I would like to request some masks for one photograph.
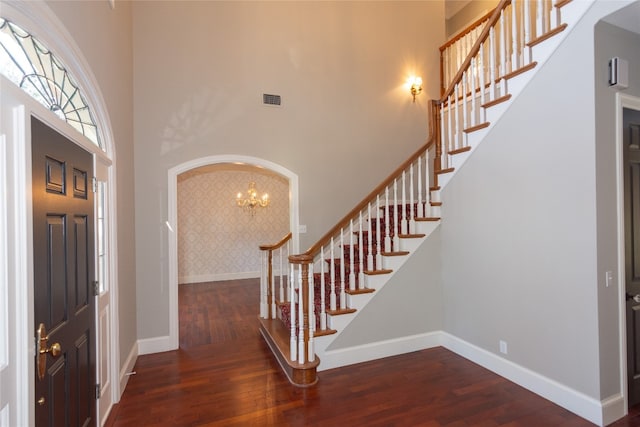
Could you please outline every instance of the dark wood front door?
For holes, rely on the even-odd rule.
[[[640,403],[640,296],[640,243],[640,110],[623,109],[623,134],[624,190],[625,198],[624,202],[625,256],[625,282],[627,298],[627,343],[628,401],[629,407]]]
[[[92,155],[39,120],[31,118],[32,144],[32,168],[34,295],[34,321],[36,328],[40,328],[40,341],[36,331],[35,390],[35,407],[36,426],[81,426],[96,425],[95,408],[95,299],[92,288],[94,277],[94,211],[92,184],[93,172]]]

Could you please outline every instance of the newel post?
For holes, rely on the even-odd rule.
[[[290,263],[294,265],[296,270],[298,270],[298,320],[299,318],[297,359],[299,363],[314,362],[315,356],[313,346],[313,327],[314,321],[313,284],[311,279],[313,268],[313,257],[306,254],[288,256]]]
[[[443,108],[443,102],[438,100],[432,100],[431,116],[431,122],[433,126],[432,130],[435,143],[435,150],[433,170],[434,178],[433,184],[436,188],[438,185],[438,173],[442,168],[442,160],[443,144],[441,130],[440,108]]]

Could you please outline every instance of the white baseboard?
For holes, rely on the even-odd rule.
[[[260,278],[260,271],[252,271],[250,272],[229,273],[217,274],[193,275],[182,276],[178,277],[178,284],[186,284],[199,283],[220,281],[245,279],[254,278]]]
[[[129,377],[129,373],[133,371],[139,353],[138,348],[138,343],[136,342],[132,347],[127,357],[125,362],[120,371],[119,376],[120,389],[119,390],[119,395],[113,403],[119,402],[128,382]]]
[[[441,346],[525,388],[597,425],[604,426],[626,415],[623,395],[617,394],[600,401],[495,354],[442,331],[435,331],[427,333],[335,350],[317,352],[321,362],[318,367],[319,371],[330,369],[420,350]]]
[[[474,362],[543,397],[599,426],[605,425],[603,418],[604,410],[604,403],[573,389],[501,357],[493,353],[462,340],[445,332],[440,332],[442,346],[467,359]],[[612,412],[617,407],[617,401],[609,408]]]
[[[138,345],[139,355],[143,355],[175,350],[179,347],[175,345],[174,340],[169,336],[161,336],[159,337],[140,339],[138,341]]]
[[[628,414],[627,407],[623,394],[618,393],[606,399],[602,400],[602,425],[608,425],[619,419],[623,417]]]
[[[317,369],[320,371],[392,356],[439,346],[439,332],[432,332],[378,342],[342,349],[327,351],[318,354],[321,362]]]

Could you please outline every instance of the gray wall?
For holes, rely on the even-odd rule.
[[[309,232],[300,236],[301,249],[307,248],[426,140],[427,132],[427,101],[438,94],[438,48],[444,39],[444,7],[441,2],[137,2],[133,3],[134,37],[134,79],[136,218],[138,313],[139,338],[163,337],[169,334],[168,314],[169,306],[167,267],[167,169],[204,156],[233,154],[254,156],[281,165],[299,176],[300,198],[300,223],[306,225]],[[414,105],[404,82],[414,72],[422,76],[426,87]],[[282,95],[281,108],[262,106],[262,92]]]
[[[542,66],[526,88],[443,192],[442,251],[444,313],[444,330],[470,343],[497,354],[499,340],[507,341],[509,351],[505,358],[597,399],[616,388],[610,385],[620,373],[609,364],[600,379],[601,358],[615,359],[616,349],[601,348],[601,338],[608,334],[616,336],[615,313],[599,320],[599,310],[616,310],[617,289],[609,288],[604,292],[599,270],[613,269],[615,257],[603,254],[611,244],[600,240],[596,207],[600,201],[596,189],[602,175],[611,177],[611,165],[601,165],[596,175],[596,149],[606,141],[596,138],[594,26],[599,18],[621,6],[619,2],[597,2],[547,63]],[[602,323],[610,328],[606,331],[598,331]],[[598,305],[604,297],[610,304]]]
[[[602,280],[607,270],[616,271],[617,255],[616,170],[615,134],[616,130],[615,115],[615,98],[617,91],[608,86],[608,62],[611,57],[618,56],[629,61],[629,87],[619,93],[640,97],[640,35],[613,26],[602,21],[595,28],[595,86],[596,108],[596,178],[598,241],[598,250],[597,277]],[[600,335],[600,348],[601,396],[606,397],[612,395],[620,389],[618,374],[620,367],[618,345],[618,326],[619,316],[617,292],[609,290],[601,285],[598,289],[598,308]],[[640,33],[640,21],[636,21],[636,31]],[[629,13],[623,9],[615,15]]]
[[[446,19],[446,34],[447,38],[450,38],[466,28],[473,22],[496,7],[499,2],[498,0],[479,0],[465,1],[447,0],[447,2],[452,4],[447,8],[456,8],[455,3],[466,4],[454,14]]]
[[[81,50],[96,79],[108,110],[115,144],[115,162],[117,166],[117,206],[118,250],[117,257],[118,265],[120,344],[120,360],[122,364],[137,341],[136,326],[136,302],[134,216],[133,157],[133,135],[132,70],[132,28],[131,3],[118,0],[116,8],[112,10],[107,1],[95,2],[56,1],[46,3],[63,23]]]

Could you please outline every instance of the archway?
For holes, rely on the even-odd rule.
[[[169,313],[170,331],[169,340],[171,349],[177,349],[179,345],[178,283],[178,254],[177,235],[178,231],[177,186],[178,176],[183,173],[204,166],[224,163],[241,164],[267,169],[286,178],[289,183],[289,215],[290,229],[292,233],[292,249],[295,254],[299,251],[298,216],[299,205],[298,194],[298,176],[289,170],[279,165],[264,159],[249,156],[235,155],[220,155],[200,158],[189,161],[169,169],[168,174],[168,218],[166,224],[169,231],[168,235],[169,289]]]

